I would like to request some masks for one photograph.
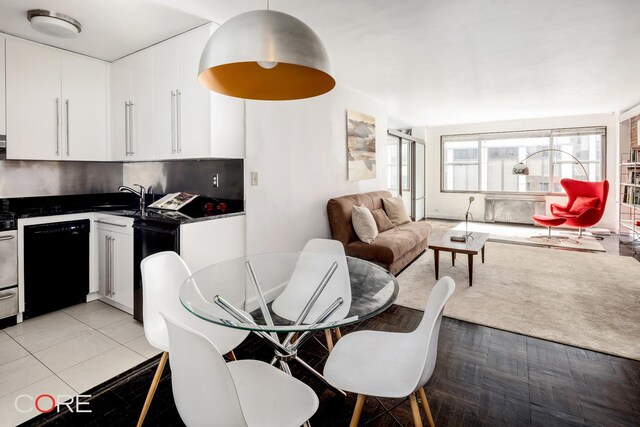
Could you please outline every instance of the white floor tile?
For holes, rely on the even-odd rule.
[[[51,320],[48,325],[44,325],[38,324],[37,327],[29,327],[29,325],[18,335],[13,338],[30,352],[35,353],[55,345],[63,343],[92,331],[92,328],[77,320],[63,313],[63,317],[56,318]],[[39,317],[22,322],[25,324],[33,320],[39,320]]]
[[[122,344],[131,341],[144,335],[144,329],[142,323],[129,316],[129,318],[122,320],[99,329],[99,331]]]
[[[127,347],[139,354],[147,358],[152,358],[163,351],[150,345],[144,335],[124,344]]]
[[[20,389],[37,382],[47,377],[52,375],[52,372],[48,369],[33,356],[29,355],[0,366],[0,397],[5,396]]]
[[[93,310],[82,312],[77,311],[73,313],[73,317],[78,320],[95,329],[99,329],[119,321],[132,318],[130,314],[108,305],[100,302],[101,306],[97,307]]]
[[[60,395],[65,402],[64,396],[75,396],[77,393],[54,374],[44,379],[22,388],[0,398],[0,425],[5,426],[14,426],[22,423],[40,414],[34,407],[33,402],[26,398],[20,398],[17,403],[19,408],[23,411],[30,411],[26,413],[19,412],[16,408],[16,398],[21,395],[26,395],[30,396],[34,399],[41,394],[48,394],[57,399]],[[50,400],[44,400],[43,404],[48,409],[50,404]],[[91,409],[90,407],[84,406],[83,409]]]
[[[30,354],[21,346],[14,340],[4,332],[0,330],[0,365],[2,365],[26,356]]]
[[[77,391],[83,392],[145,361],[145,358],[131,350],[123,346],[119,346],[115,348],[58,373],[58,376]]]
[[[38,359],[53,372],[57,373],[114,348],[119,344],[98,331],[91,330],[91,331],[72,339],[33,354]]]
[[[74,323],[75,320],[60,310],[30,319],[16,325],[3,329],[7,334],[13,338],[40,330],[44,329],[49,330],[54,326],[63,326],[68,322]]]
[[[62,311],[74,317],[78,315],[83,315],[102,308],[106,307],[108,305],[98,300],[97,300],[86,303],[79,304],[63,309]]]

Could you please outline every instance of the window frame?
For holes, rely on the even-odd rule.
[[[554,137],[561,136],[561,132],[572,131],[578,131],[582,129],[604,129],[600,160],[601,168],[601,180],[607,180],[607,145],[608,140],[607,135],[608,130],[606,125],[600,125],[598,126],[590,126],[559,128],[493,132],[483,132],[463,134],[454,134],[440,135],[440,193],[447,193],[472,194],[489,194],[531,196],[565,196],[566,192],[556,192],[550,191],[546,192],[532,191],[502,191],[492,190],[490,191],[480,190],[483,169],[482,146],[484,140],[491,139],[490,136],[522,133],[549,132],[549,143],[548,148],[555,148],[553,144]],[[444,188],[445,178],[445,168],[449,165],[477,165],[478,169],[478,190],[447,190]],[[444,139],[452,137],[477,138],[477,147],[478,151],[477,162],[464,162],[457,161],[445,163]],[[552,191],[555,174],[554,176],[554,164],[576,163],[563,161],[554,162],[553,157],[550,152],[549,159],[549,186]],[[580,161],[586,166],[594,163],[594,161]],[[554,135],[554,132],[560,133],[560,135]]]

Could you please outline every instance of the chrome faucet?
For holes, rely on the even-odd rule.
[[[151,188],[150,186],[148,190],[143,186],[138,184],[132,184],[135,186],[139,187],[139,191],[135,190],[130,187],[122,185],[118,189],[119,192],[129,192],[139,197],[139,202],[140,210],[141,214],[144,214],[145,204],[145,195]]]

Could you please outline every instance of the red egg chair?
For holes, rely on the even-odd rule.
[[[553,217],[566,219],[564,226],[574,227],[579,229],[579,237],[582,237],[582,233],[584,229],[592,226],[599,222],[603,215],[605,210],[609,188],[609,182],[606,180],[599,182],[590,182],[565,178],[560,181],[568,197],[567,205],[551,204],[550,210]]]

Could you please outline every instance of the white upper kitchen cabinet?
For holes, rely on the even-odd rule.
[[[58,160],[107,160],[107,134],[106,63],[32,43],[10,39],[6,41],[6,75],[7,159]]]
[[[60,160],[62,151],[61,130],[61,111],[62,107],[61,90],[61,68],[60,53],[56,50],[29,43],[8,39],[6,43],[6,75],[7,159]]]
[[[154,65],[153,93],[154,97],[154,159],[189,158],[211,157],[211,92],[199,84],[197,79],[200,56],[210,36],[211,26],[205,25],[153,47]]]
[[[0,135],[6,135],[5,108],[6,103],[5,90],[5,39],[2,37],[0,37]]]
[[[62,67],[63,135],[64,147],[62,159],[79,160],[108,160],[107,145],[107,67],[105,63],[72,55],[61,55]]]
[[[153,125],[154,104],[153,93],[153,55],[151,49],[146,49],[139,52],[113,62],[110,67],[111,101],[111,139],[112,159],[121,161],[132,160],[153,160],[153,140],[154,136]]]

